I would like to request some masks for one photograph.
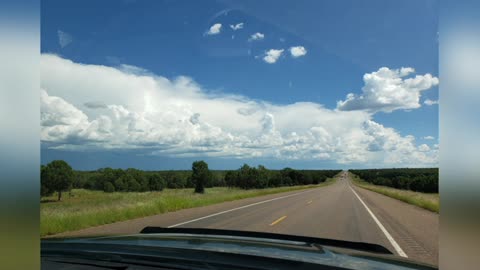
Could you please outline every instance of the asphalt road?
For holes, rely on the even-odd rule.
[[[142,218],[60,234],[55,236],[77,236],[138,233],[141,229],[147,226],[211,228],[224,229],[271,232],[374,243],[385,246],[395,254],[431,264],[438,265],[439,215],[368,190],[357,187],[351,183],[347,173],[343,172],[334,184],[320,188],[269,195],[174,212]]]

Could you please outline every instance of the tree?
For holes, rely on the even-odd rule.
[[[194,161],[192,165],[192,180],[195,184],[195,192],[198,193],[204,193],[204,189],[205,183],[207,183],[208,182],[211,175],[207,163],[203,161]]]
[[[136,181],[138,185],[138,189],[137,187],[135,191],[139,191],[144,192],[149,190],[149,182],[147,178],[145,176],[144,172],[141,171],[136,169],[130,168],[126,170],[125,173],[133,177]]]
[[[106,192],[110,193],[115,191],[115,189],[114,185],[110,182],[104,182],[104,189],[103,187],[104,192]]]
[[[149,183],[149,189],[152,191],[162,191],[166,185],[164,178],[158,174],[153,174],[148,177]]]
[[[285,186],[293,186],[295,177],[296,177],[296,172],[292,169],[287,167],[281,170],[282,184]],[[292,178],[293,176],[294,178]]]
[[[126,184],[127,190],[127,191],[136,192],[140,191],[141,187],[139,183],[137,181],[133,176],[129,174],[125,174],[122,178],[123,182]]]
[[[236,184],[237,172],[232,171],[228,171],[225,175],[225,182],[227,186],[227,187],[231,188],[235,186],[236,186]]]
[[[125,182],[124,181],[125,176],[121,176],[121,177],[115,180],[114,183],[115,189],[118,191],[125,191],[127,190],[127,186]]]
[[[239,169],[238,174],[237,185],[242,188],[244,189],[248,189],[251,188],[249,183],[251,167],[247,164],[245,164]]]
[[[178,174],[178,173],[171,171],[169,171],[165,176],[168,188],[173,189],[184,188],[187,184],[187,179],[185,179]]]
[[[58,192],[58,201],[60,201],[62,196],[62,192],[70,189],[72,185],[74,177],[72,169],[68,163],[62,160],[54,160],[45,167],[43,171],[41,181],[46,193],[52,192],[53,194],[54,191]]]
[[[259,165],[258,168],[258,175],[256,183],[256,188],[264,188],[268,187],[269,177],[268,173],[268,169],[262,165]]]
[[[281,173],[278,171],[272,171],[270,176],[269,179],[269,184],[267,184],[271,187],[279,187],[283,185]]]
[[[46,175],[45,172],[46,166],[42,165],[41,166],[41,195],[42,197],[46,196],[50,196],[52,195],[54,191],[48,188],[47,185]]]

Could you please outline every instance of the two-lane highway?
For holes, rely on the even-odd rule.
[[[271,232],[374,243],[382,245],[398,255],[433,264],[438,265],[438,214],[433,213],[382,195],[356,187],[352,184],[347,172],[342,172],[335,183],[321,188],[270,195],[180,211],[111,224],[63,234],[61,236],[138,233],[145,226],[210,228],[255,231]]]

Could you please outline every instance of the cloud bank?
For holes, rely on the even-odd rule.
[[[76,63],[52,54],[42,54],[41,59],[41,142],[47,147],[69,151],[124,149],[136,149],[150,155],[161,155],[175,157],[192,157],[201,156],[235,158],[269,158],[283,160],[328,160],[343,164],[358,163],[375,166],[421,166],[437,163],[438,149],[417,145],[413,136],[402,136],[396,131],[373,121],[371,112],[361,110],[347,111],[328,109],[319,104],[308,102],[300,102],[284,105],[273,104],[265,101],[255,101],[243,96],[224,94],[211,94],[190,78],[182,76],[171,79],[138,70]]]

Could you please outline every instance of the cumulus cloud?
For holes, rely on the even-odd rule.
[[[439,101],[438,100],[434,100],[426,99],[424,102],[425,105],[430,106],[437,104],[439,104]]]
[[[420,98],[421,92],[429,89],[439,84],[439,79],[430,74],[420,75],[414,77],[404,78],[414,72],[413,68],[390,69],[386,67],[382,67],[378,71],[365,74],[363,78],[364,84],[360,96],[349,92],[346,99],[337,103],[337,108],[344,111],[359,110],[365,110],[373,113],[381,111],[386,112],[402,109],[406,110],[419,108],[421,106],[419,102]]]
[[[267,51],[264,56],[263,59],[266,63],[272,64],[277,62],[277,61],[280,57],[282,54],[284,50],[282,49],[271,49]]]
[[[220,33],[221,32],[222,24],[218,23],[214,23],[206,33],[208,35],[215,35]]]
[[[295,47],[290,47],[290,49],[289,50],[292,56],[292,57],[297,58],[303,56],[307,54],[307,50],[302,46],[293,46]]]
[[[61,30],[58,30],[57,32],[59,45],[63,48],[70,44],[73,40],[72,36],[69,34]]]
[[[139,74],[131,70],[97,65],[79,64],[55,55],[43,54],[41,58],[41,141],[48,147],[59,148],[70,151],[88,149],[106,150],[111,149],[136,149],[147,154],[180,157],[208,156],[212,157],[294,159],[317,160],[329,160],[339,163],[360,163],[378,166],[417,166],[437,164],[438,148],[427,149],[423,146],[417,147],[414,136],[402,136],[394,130],[373,121],[370,113],[363,111],[344,111],[328,109],[319,104],[308,102],[279,105],[235,95],[209,93],[189,77],[182,76],[172,79],[146,73]]]
[[[230,28],[235,31],[238,30],[242,29],[244,25],[243,21],[242,23],[239,23],[234,25],[230,25]]]
[[[424,152],[428,152],[430,149],[430,147],[426,144],[422,144],[418,147],[419,151]]]
[[[423,139],[428,140],[433,140],[436,138],[432,136],[426,136],[424,137],[423,138]]]
[[[263,36],[265,35],[259,32],[255,32],[257,33],[252,34],[249,39],[249,41],[261,40],[264,39],[265,36]]]
[[[41,138],[45,141],[52,141],[60,143],[81,143],[90,141],[92,142],[101,140],[106,136],[99,136],[97,132],[102,132],[102,127],[98,125],[105,119],[99,118],[94,121],[90,122],[86,114],[60,97],[50,96],[48,94],[45,90],[41,89],[40,99],[41,97]]]

